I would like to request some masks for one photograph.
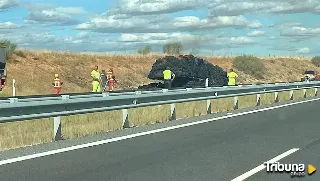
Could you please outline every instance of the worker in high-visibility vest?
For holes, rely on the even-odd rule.
[[[172,81],[175,77],[175,74],[171,71],[169,67],[165,67],[167,68],[163,71],[163,75],[165,87],[167,89],[171,88]]]
[[[113,69],[111,68],[110,68],[107,73],[106,75],[108,80],[112,78],[112,75],[114,75]]]
[[[58,74],[55,74],[55,78],[53,83],[52,83],[54,87],[54,93],[56,94],[60,94],[62,88],[62,84],[63,84],[62,80],[60,79]]]
[[[103,92],[107,91],[106,90],[107,85],[108,81],[107,76],[105,70],[102,70],[101,75],[100,73],[101,87]]]
[[[98,70],[98,66],[97,65],[93,71],[92,69],[91,75],[92,79],[93,79],[92,84],[93,88],[92,86],[92,92],[101,92],[100,79],[100,72]]]
[[[118,82],[118,80],[116,80],[115,75],[112,75],[110,79],[109,78],[108,83],[109,91],[113,91],[114,86],[115,85],[113,84]]]
[[[234,69],[230,69],[230,71],[227,76],[229,80],[228,82],[228,86],[235,86],[236,84],[236,78],[239,76],[232,70]]]

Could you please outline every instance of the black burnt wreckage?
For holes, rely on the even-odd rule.
[[[163,81],[163,72],[168,66],[175,75],[175,77],[172,81],[172,88],[180,88],[205,87],[206,83],[206,79],[208,78],[208,86],[211,87],[220,86],[224,86],[228,84],[227,72],[224,71],[221,67],[214,65],[207,61],[203,59],[196,57],[192,55],[181,55],[177,57],[173,56],[167,56],[156,60],[152,67],[152,68],[148,76],[149,79]],[[165,87],[163,82],[156,82],[158,83],[153,83],[146,85],[139,86],[139,90],[150,90],[159,88],[163,88]]]

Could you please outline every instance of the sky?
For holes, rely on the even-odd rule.
[[[0,39],[7,39],[17,44],[19,48],[28,49],[43,49],[57,51],[90,52],[135,53],[145,46],[150,45],[154,52],[161,52],[164,44],[174,42],[181,42],[185,53],[191,52],[210,55],[236,55],[240,54],[269,55],[314,56],[320,54],[320,0],[207,0],[78,0],[0,0]]]

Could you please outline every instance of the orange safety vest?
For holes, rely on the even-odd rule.
[[[61,88],[62,86],[62,82],[59,78],[55,78],[54,81],[54,88]]]

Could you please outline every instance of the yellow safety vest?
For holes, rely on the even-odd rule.
[[[171,79],[171,71],[170,70],[167,70],[163,71],[164,80],[165,79]]]
[[[60,88],[61,87],[61,83],[59,78],[55,78],[54,81],[54,88]]]
[[[235,85],[236,81],[235,83],[235,78],[239,76],[234,72],[230,72],[229,74],[228,72],[228,76],[229,80],[228,85]]]
[[[100,76],[100,73],[98,71],[94,70],[91,72],[91,76],[93,79],[93,81],[97,81],[98,80],[94,80],[97,79],[99,80]]]

